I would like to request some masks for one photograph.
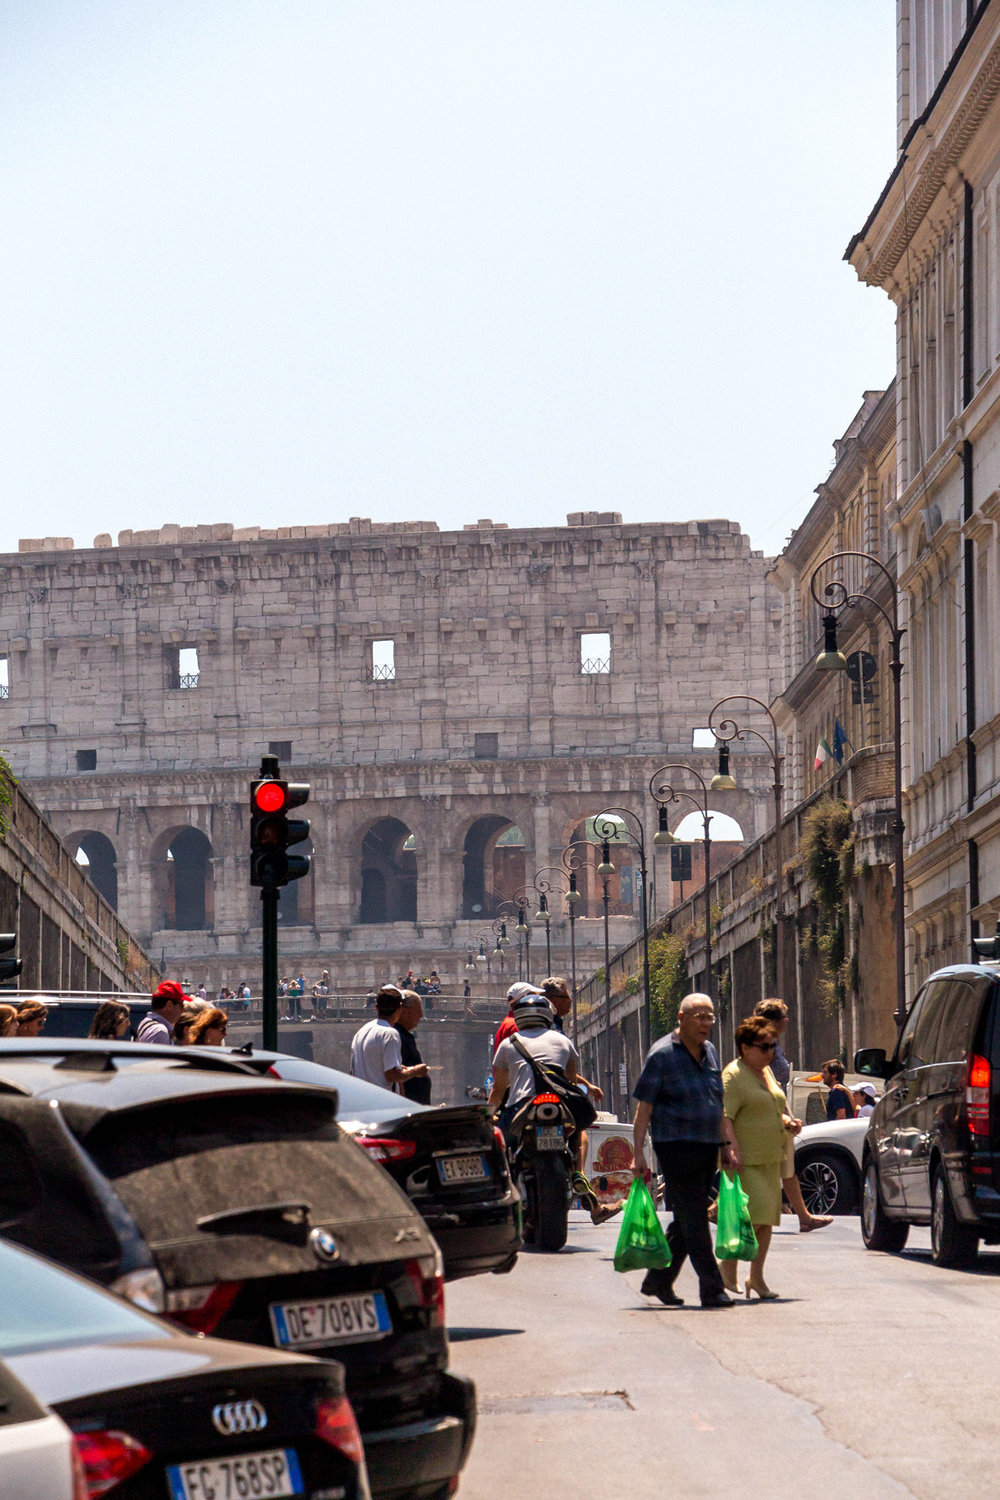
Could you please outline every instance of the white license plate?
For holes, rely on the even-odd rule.
[[[480,1155],[471,1156],[437,1158],[437,1168],[440,1180],[445,1184],[489,1179],[490,1174],[489,1165],[485,1157]]]
[[[333,1345],[376,1340],[388,1335],[393,1327],[384,1292],[342,1295],[313,1301],[272,1304],[269,1310],[276,1343],[280,1348],[301,1348],[310,1346]]]
[[[564,1149],[564,1128],[560,1126],[546,1128],[536,1128],[535,1135],[536,1149],[540,1151],[558,1151]]]
[[[272,1497],[299,1497],[305,1494],[297,1453],[290,1448],[247,1454],[233,1455],[224,1459],[205,1460],[169,1466],[166,1471],[172,1500],[239,1500],[243,1497],[258,1497],[262,1500],[268,1500]]]

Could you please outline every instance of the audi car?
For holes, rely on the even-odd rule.
[[[405,1194],[336,1124],[337,1093],[259,1075],[220,1050],[42,1038],[0,1041],[0,1229],[17,1242],[56,1260],[195,1332],[284,1350],[336,1357],[345,1366],[347,1389],[363,1433],[373,1493],[390,1500],[434,1500],[453,1491],[472,1438],[475,1416],[474,1387],[449,1371],[440,1255],[431,1234]]]
[[[0,1282],[4,1289],[0,1331],[0,1377],[4,1384],[4,1412],[33,1403],[39,1439],[51,1424],[45,1452],[35,1445],[30,1472],[3,1449],[4,1425],[0,1417],[0,1481],[9,1500],[81,1500],[102,1495],[116,1500],[209,1500],[212,1496],[309,1497],[313,1500],[369,1500],[362,1444],[339,1364],[190,1335],[40,1258],[0,1240]]]
[[[302,1058],[245,1046],[231,1055],[281,1079],[337,1091],[339,1123],[406,1192],[435,1236],[443,1257],[446,1281],[489,1271],[504,1274],[512,1269],[521,1245],[521,1202],[510,1176],[503,1139],[484,1104],[428,1107],[351,1075]]]

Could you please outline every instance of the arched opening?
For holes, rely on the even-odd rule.
[[[501,902],[512,897],[525,883],[524,837],[519,827],[503,815],[487,815],[476,820],[466,835],[464,851],[462,916],[466,919],[493,918]]]
[[[69,840],[70,847],[75,846],[75,860],[106,901],[117,911],[118,905],[118,879],[116,851],[110,839],[98,832],[89,832]]]
[[[382,818],[369,828],[361,843],[361,895],[358,923],[416,922],[417,914],[417,879],[416,842],[409,828],[397,818]]]
[[[658,909],[669,909],[682,902],[703,886],[705,875],[704,850],[704,822],[702,813],[691,811],[672,831],[675,842],[669,846],[669,896]],[[709,839],[711,846],[711,875],[715,874],[740,853],[745,841],[740,824],[732,816],[709,810]],[[663,876],[658,876],[658,888],[662,889]]]
[[[211,843],[201,831],[188,826],[173,836],[166,853],[166,878],[164,884],[163,927],[174,930],[205,930],[211,928],[214,916]]]

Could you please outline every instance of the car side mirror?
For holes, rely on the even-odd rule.
[[[882,1079],[886,1079],[890,1076],[891,1070],[887,1062],[885,1048],[863,1048],[856,1051],[854,1057],[854,1071],[858,1074]]]

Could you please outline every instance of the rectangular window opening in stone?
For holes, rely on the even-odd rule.
[[[611,669],[611,636],[609,632],[585,633],[580,634],[580,674],[593,675],[609,674]]]
[[[0,699],[8,699],[10,690],[9,657],[5,655],[0,655]]]
[[[395,644],[394,639],[381,639],[371,641],[370,681],[375,682],[393,681],[396,675],[395,670],[394,650]]]
[[[76,751],[76,768],[78,772],[85,772],[97,770],[97,753],[96,749],[84,749]]]
[[[478,759],[485,758],[498,758],[498,733],[485,733],[476,733],[474,737],[474,757]]]
[[[290,764],[292,757],[292,741],[270,741],[268,748],[268,753],[277,758],[281,764]]]
[[[692,750],[714,750],[716,746],[716,737],[713,730],[706,727],[694,728],[692,735]]]
[[[197,647],[174,647],[168,654],[170,688],[186,690],[197,688],[199,680],[199,664]]]

